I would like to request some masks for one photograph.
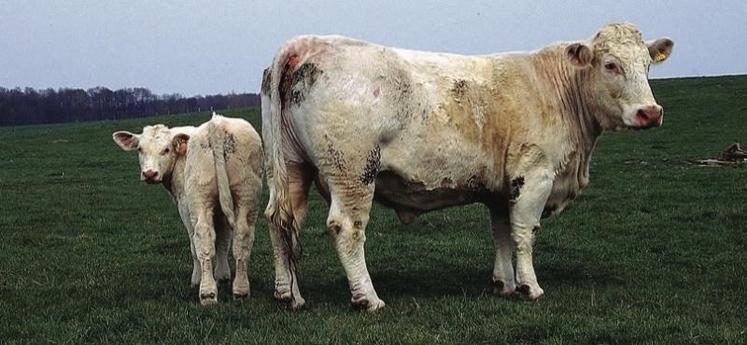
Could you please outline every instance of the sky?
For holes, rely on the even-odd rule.
[[[487,1],[457,0],[453,1],[397,0],[357,1],[353,0],[273,1],[110,0],[106,1],[0,0],[0,86],[45,88],[106,86],[110,88],[145,87],[158,94],[179,93],[186,96],[237,92],[258,92],[264,67],[268,66],[280,45],[294,36],[302,34],[341,34],[389,46],[464,54],[481,54],[538,49],[553,42],[589,39],[605,23],[627,21],[636,24],[647,40],[667,36],[675,41],[674,52],[669,60],[651,70],[651,78],[736,74],[747,74],[747,0],[716,1],[606,1]]]

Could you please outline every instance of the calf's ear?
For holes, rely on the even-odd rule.
[[[187,144],[190,137],[186,134],[181,133],[174,136],[172,140],[173,145],[175,151],[177,155],[185,155],[187,151]]]
[[[578,67],[585,67],[591,64],[593,58],[593,54],[591,50],[587,45],[580,43],[574,43],[565,48],[565,53],[570,62],[574,65]]]
[[[671,55],[674,43],[671,39],[667,38],[661,38],[656,40],[647,42],[646,44],[648,48],[649,52],[654,64],[657,64],[664,61]]]
[[[118,131],[113,133],[112,137],[114,141],[122,150],[126,151],[130,151],[135,150],[138,146],[139,136],[130,132],[126,131]]]

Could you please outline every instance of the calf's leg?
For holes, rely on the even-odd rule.
[[[239,208],[237,213],[236,228],[234,231],[234,235],[232,252],[235,259],[235,274],[232,291],[235,299],[239,299],[248,297],[250,293],[249,272],[250,256],[254,240],[257,212],[256,207],[246,207],[242,205]],[[251,200],[252,204],[258,202],[255,200]]]
[[[189,212],[185,204],[179,204],[178,207],[179,214],[187,232],[190,244],[190,251],[193,263],[193,268],[190,283],[192,287],[198,287],[200,283],[200,278],[201,272],[199,260],[198,260],[193,239],[194,235],[194,229],[191,222]]]
[[[231,245],[231,240],[233,231],[224,217],[221,215],[218,217],[214,217],[214,223],[216,234],[216,240],[215,244],[216,248],[216,259],[214,277],[216,280],[224,282],[229,281],[231,277],[228,259],[229,248]]]
[[[201,277],[199,293],[200,303],[206,305],[217,303],[217,285],[213,275],[213,271],[215,256],[215,241],[216,235],[213,222],[213,207],[205,207],[196,210],[195,214],[194,237],[195,248],[197,252],[197,256],[201,267]]]

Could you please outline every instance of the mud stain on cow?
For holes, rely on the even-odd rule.
[[[509,195],[509,200],[513,202],[517,200],[519,198],[521,189],[523,186],[525,182],[524,176],[520,176],[515,178],[511,181]]]
[[[296,68],[300,61],[300,57],[296,54],[289,56],[286,62],[283,67],[280,77],[279,91],[282,104],[287,104],[290,98],[293,78],[294,72]]]
[[[229,134],[226,138],[223,144],[225,158],[227,159],[233,155],[236,151],[236,140],[234,135],[233,134]]]
[[[460,80],[455,80],[451,89],[451,93],[454,98],[456,102],[461,103],[464,101],[468,91],[468,84],[466,80],[458,79]]]
[[[368,185],[373,183],[379,171],[381,162],[381,150],[379,145],[376,145],[374,149],[373,149],[368,153],[365,166],[363,172],[360,177],[360,182],[364,185]]]
[[[306,95],[316,82],[323,71],[317,67],[317,65],[313,63],[304,63],[294,72],[291,88],[291,94],[290,99],[291,103],[296,105],[301,103],[305,99]]]
[[[336,167],[339,170],[344,170],[345,166],[345,160],[344,160],[342,152],[341,152],[334,148],[334,147],[331,142],[328,145],[327,150],[328,158],[332,165]]]

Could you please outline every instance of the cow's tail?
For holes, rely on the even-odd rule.
[[[234,205],[227,174],[225,148],[226,138],[225,131],[219,128],[215,122],[221,117],[214,112],[211,120],[208,124],[208,136],[210,145],[212,149],[218,189],[219,203],[221,208],[230,228],[235,230],[236,218],[235,219]]]
[[[281,94],[281,84],[285,87],[290,78],[287,74],[293,73],[294,67],[299,63],[299,55],[294,49],[292,44],[285,44],[274,58],[270,79],[270,120],[272,139],[270,143],[272,171],[271,180],[267,183],[273,185],[274,193],[274,199],[269,202],[265,214],[268,219],[280,232],[283,241],[288,249],[287,256],[290,268],[294,270],[297,258],[300,254],[300,245],[298,239],[300,229],[293,216],[291,201],[289,197],[285,150],[293,147],[285,142],[282,125],[290,122],[283,120],[283,114]]]

